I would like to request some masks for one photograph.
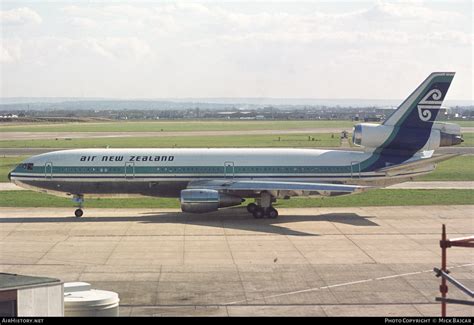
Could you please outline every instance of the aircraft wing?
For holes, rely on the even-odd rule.
[[[357,193],[369,188],[365,186],[349,185],[345,185],[322,183],[292,182],[278,181],[243,180],[203,180],[201,181],[195,181],[190,183],[187,188],[192,189],[203,189],[226,190],[236,192],[242,191],[245,192],[278,191],[305,192],[318,192],[322,195],[328,196],[334,193]]]
[[[460,155],[461,154],[448,154],[444,155],[436,156],[429,158],[424,158],[409,162],[391,166],[385,167],[378,170],[376,171],[379,172],[395,172],[403,170],[408,170],[415,169],[431,164],[437,163],[442,161],[447,160]]]

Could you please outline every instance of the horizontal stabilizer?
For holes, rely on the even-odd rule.
[[[460,155],[461,154],[447,154],[445,155],[436,156],[429,158],[424,158],[413,161],[406,163],[399,164],[386,167],[376,170],[376,172],[395,172],[410,169],[415,169],[431,164],[437,163],[442,161],[447,160]]]

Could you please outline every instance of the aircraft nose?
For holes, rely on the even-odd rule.
[[[11,172],[9,172],[8,175],[8,180],[11,181]]]

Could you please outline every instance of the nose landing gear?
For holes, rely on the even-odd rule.
[[[78,218],[82,217],[84,212],[82,211],[84,201],[84,197],[82,194],[78,194],[73,196],[73,200],[78,206],[74,213],[77,218]]]

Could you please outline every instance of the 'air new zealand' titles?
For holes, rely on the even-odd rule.
[[[317,195],[330,196],[350,194],[409,180],[432,171],[439,162],[450,158],[454,155],[433,156],[434,150],[440,147],[455,145],[462,142],[459,125],[434,122],[454,76],[452,72],[437,72],[431,74],[394,112],[383,124],[362,123],[355,126],[353,132],[353,144],[364,147],[363,151],[300,149],[85,149],[58,151],[34,156],[19,164],[9,175],[12,182],[23,187],[59,195],[72,195],[80,207],[74,212],[78,218],[83,215],[82,206],[85,197],[131,195],[180,198],[181,207],[184,212],[211,212],[223,207],[239,205],[247,198],[254,198],[255,202],[247,205],[247,210],[257,218],[267,217],[276,218],[279,212],[271,205],[278,199],[285,199],[295,196],[310,196]]]

